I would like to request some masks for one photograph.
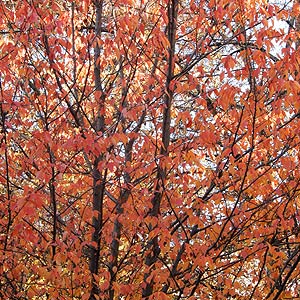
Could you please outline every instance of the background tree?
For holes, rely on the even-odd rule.
[[[299,297],[299,145],[299,1],[274,4],[267,1],[183,1],[179,0],[115,1],[39,1],[2,1],[0,24],[0,97],[1,132],[0,191],[1,240],[0,263],[0,297],[4,299],[293,299]]]

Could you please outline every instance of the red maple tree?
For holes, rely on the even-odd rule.
[[[290,1],[274,4],[269,1],[155,0],[116,0],[111,2],[102,0],[36,0],[20,1],[1,1],[0,8],[0,122],[1,128],[0,193],[0,299],[173,299],[296,299],[300,297],[299,194],[300,189],[299,156],[300,95],[299,70],[300,1]]]

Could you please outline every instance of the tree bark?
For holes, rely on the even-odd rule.
[[[174,89],[171,85],[172,80],[174,77],[175,53],[176,29],[178,6],[178,0],[170,0],[167,7],[168,13],[168,21],[167,34],[170,47],[169,49],[168,66],[165,90],[164,104],[162,128],[162,145],[160,152],[162,158],[168,156],[168,150],[170,141],[171,112]],[[152,207],[149,213],[149,215],[158,219],[160,214],[160,208],[163,195],[164,184],[166,177],[166,168],[159,165],[157,169],[157,182],[152,200]],[[151,269],[155,268],[155,264],[160,253],[160,249],[158,236],[156,236],[149,241],[149,249],[151,246],[151,250],[145,259],[145,264]],[[150,282],[146,279],[150,276],[150,272],[145,274],[144,279],[146,283],[145,287],[143,290],[142,294],[145,299],[149,299],[149,297],[153,292],[154,283],[152,279]]]

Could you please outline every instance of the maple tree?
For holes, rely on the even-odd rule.
[[[0,192],[0,299],[11,299],[295,299],[300,296],[300,236],[299,193],[300,189],[299,158],[300,93],[299,70],[300,0],[274,3],[269,1],[155,0],[93,0],[39,0],[23,1],[11,0],[0,3],[0,121],[1,129]]]

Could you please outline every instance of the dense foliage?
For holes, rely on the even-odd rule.
[[[0,155],[0,299],[178,299],[295,299],[300,296],[300,233],[299,192],[300,188],[299,153],[300,105],[299,0],[275,3],[265,0],[113,0],[2,0],[0,6]]]

